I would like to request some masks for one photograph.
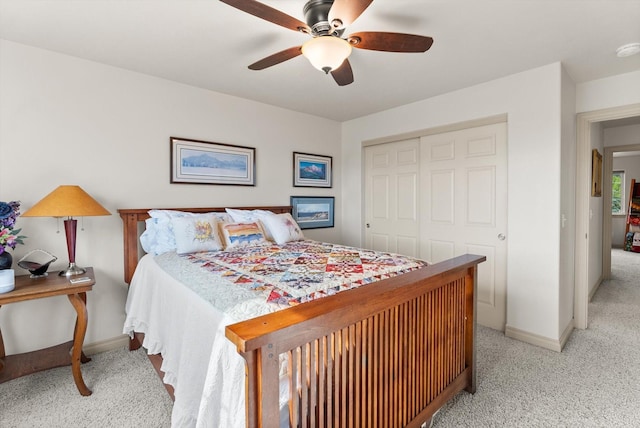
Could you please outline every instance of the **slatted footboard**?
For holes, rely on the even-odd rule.
[[[461,390],[475,393],[475,294],[477,265],[485,260],[483,256],[465,255],[412,272],[275,313],[228,326],[226,334],[246,361],[247,427],[278,427],[280,418],[279,377],[281,363],[286,364],[289,386],[289,426],[297,427],[419,427],[429,420],[438,408]]]

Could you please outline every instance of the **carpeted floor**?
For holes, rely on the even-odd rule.
[[[478,335],[478,387],[475,395],[463,392],[438,412],[433,421],[434,428],[464,427],[640,427],[640,254],[613,250],[613,279],[602,284],[589,307],[589,329],[575,330],[561,354],[507,338],[500,332],[480,327]],[[134,352],[120,349],[91,356],[93,361],[83,366],[83,378],[94,393],[88,397],[79,396],[68,367],[50,370],[0,384],[0,428],[71,427],[169,427],[172,402],[142,350]]]
[[[95,428],[112,427],[127,428],[131,427],[146,428],[170,427],[170,417],[173,403],[143,350],[131,352],[124,348],[92,355],[92,361],[82,366],[83,377],[87,385],[93,392],[91,396],[84,397],[79,394],[72,377],[70,367],[64,367],[37,373],[0,384],[0,428],[37,428],[42,427],[63,428],[90,427]]]
[[[589,325],[587,330],[574,330],[562,353],[550,351],[507,338],[500,332],[480,327],[478,338],[478,377],[477,392],[473,395],[462,392],[434,417],[433,428],[463,427],[640,427],[640,253],[612,250],[612,278],[601,285],[589,306]]]

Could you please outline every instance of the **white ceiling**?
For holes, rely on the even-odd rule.
[[[338,87],[332,78],[315,69],[301,56],[261,71],[247,70],[248,65],[275,52],[301,44],[309,37],[247,14],[216,0],[0,0],[0,38],[46,49],[211,90],[340,121],[348,120],[558,61],[562,62],[574,81],[578,83],[640,69],[640,55],[617,59],[615,51],[620,45],[640,41],[640,0],[377,0],[346,30],[345,35],[356,31],[384,31],[414,33],[434,37],[434,46],[425,53],[388,53],[354,49],[350,59],[355,79],[352,85]],[[305,0],[262,0],[267,4],[304,21],[302,10]]]

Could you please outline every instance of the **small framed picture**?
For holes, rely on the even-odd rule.
[[[592,181],[591,196],[598,197],[602,197],[602,156],[597,149],[592,149]]]
[[[293,152],[294,176],[293,183],[294,187],[319,187],[332,188],[332,156],[315,155],[305,153]]]
[[[291,196],[292,215],[301,229],[325,228],[334,227],[334,197],[313,197]]]
[[[255,186],[255,148],[195,140],[171,137],[170,142],[171,155],[170,166],[171,171],[170,182],[175,183],[239,185]]]

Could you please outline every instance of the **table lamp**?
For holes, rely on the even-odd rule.
[[[86,269],[76,266],[75,259],[77,221],[74,217],[111,215],[112,214],[103,207],[81,188],[75,185],[61,185],[25,212],[20,215],[23,217],[67,217],[64,222],[69,261],[69,265],[67,269],[60,271],[59,276],[71,276],[85,273]]]

